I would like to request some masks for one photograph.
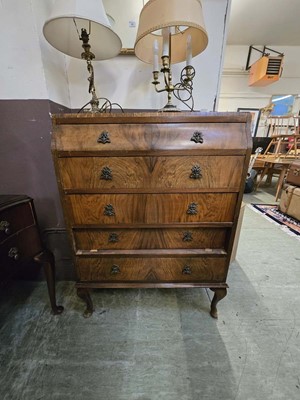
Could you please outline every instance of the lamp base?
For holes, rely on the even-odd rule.
[[[181,112],[181,110],[175,105],[168,103],[163,107],[163,108],[158,110],[158,112]]]

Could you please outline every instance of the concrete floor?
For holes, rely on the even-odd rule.
[[[298,240],[288,235],[258,214],[246,207],[236,260],[231,266],[228,281],[230,287],[226,298],[219,303],[219,320],[212,319],[209,314],[211,291],[202,289],[99,290],[92,293],[96,311],[89,320],[82,317],[84,306],[75,293],[72,282],[65,281],[57,283],[58,303],[64,305],[65,311],[61,316],[52,316],[49,310],[46,286],[44,282],[15,282],[0,293],[0,400],[179,400],[296,400],[300,399],[300,248]],[[245,202],[257,202],[274,203],[274,191],[272,187],[268,193],[261,190],[257,194],[244,196]]]

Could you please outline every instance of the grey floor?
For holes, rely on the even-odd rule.
[[[236,260],[231,266],[228,281],[230,287],[226,298],[219,303],[219,320],[210,318],[209,311],[211,291],[202,289],[99,290],[92,293],[96,311],[89,320],[82,317],[83,305],[76,295],[72,282],[57,282],[58,303],[64,305],[65,311],[61,316],[52,316],[49,309],[45,282],[17,282],[2,290],[0,297],[0,400],[82,400],[196,400],[200,399],[245,400],[300,400],[300,242],[283,231],[246,206]],[[244,202],[274,203],[274,187],[267,192],[261,190],[253,195],[244,195]]]

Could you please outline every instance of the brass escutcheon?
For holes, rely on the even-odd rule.
[[[104,209],[104,215],[111,216],[115,216],[115,212],[114,207],[110,204],[109,204],[105,206]]]
[[[105,180],[112,180],[112,170],[107,166],[103,167],[103,168],[101,172],[100,179]]]
[[[195,165],[191,168],[191,172],[190,177],[192,179],[198,179],[202,178],[201,169],[199,165]]]
[[[99,136],[97,140],[97,143],[103,143],[101,144],[111,143],[109,136],[109,133],[107,131],[103,131]]]
[[[114,275],[118,274],[122,271],[120,271],[120,267],[117,265],[113,265],[111,269],[111,274]]]
[[[196,143],[198,143],[202,144],[204,140],[203,139],[203,133],[199,131],[195,131],[191,139],[190,140]]]
[[[187,265],[186,264],[182,270],[182,274],[187,275],[191,275],[192,273],[190,266]]]
[[[198,204],[193,202],[191,203],[190,203],[186,212],[189,215],[197,215],[198,213]]]

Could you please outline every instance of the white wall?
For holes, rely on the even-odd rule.
[[[236,111],[238,107],[249,108],[260,108],[264,107],[270,103],[272,95],[285,94],[293,94],[298,95],[300,92],[300,47],[296,46],[277,47],[272,45],[268,46],[272,49],[284,53],[283,73],[281,78],[276,82],[264,87],[248,87],[249,72],[245,72],[249,46],[232,46],[226,47],[219,102],[218,111]],[[250,65],[260,57],[260,53],[252,50],[252,53]],[[299,110],[299,101],[296,100],[294,110],[297,114]],[[254,47],[262,49],[259,45]]]
[[[0,21],[2,34],[0,38],[0,45],[2,56],[0,62],[1,87],[0,94],[0,99],[50,99],[71,108],[79,108],[90,99],[87,80],[88,76],[85,61],[65,56],[53,48],[47,43],[42,34],[42,25],[49,15],[54,0],[0,0]],[[113,59],[94,63],[96,88],[98,97],[108,97],[111,101],[120,103],[123,108],[147,108],[156,109],[162,107],[166,102],[167,98],[166,93],[157,94],[152,84],[152,66],[139,61],[135,56],[119,56]],[[202,0],[205,22],[209,37],[209,45],[205,51],[193,59],[196,75],[194,82],[194,89],[195,109],[201,109],[212,110],[219,91],[219,79],[222,66],[222,55],[224,43],[224,21],[227,7],[231,0]],[[175,84],[179,79],[179,74],[185,63],[174,65],[173,72],[173,80]]]
[[[34,98],[41,99],[48,98],[42,62],[38,36],[32,11],[32,5],[30,1],[7,0],[0,1],[0,24],[1,28],[0,43],[1,52],[0,63],[0,73],[1,87],[0,91],[2,99],[19,99]]]

